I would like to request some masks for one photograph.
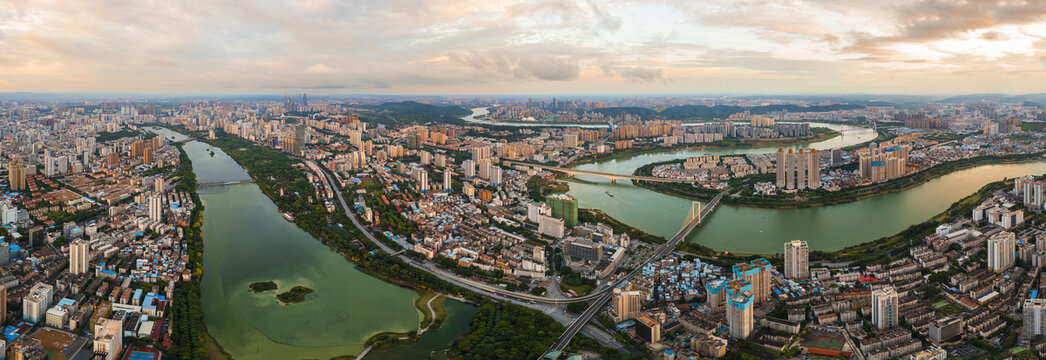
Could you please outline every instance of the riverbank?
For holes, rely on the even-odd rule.
[[[292,311],[265,309],[265,304],[271,301],[257,301],[267,296],[256,296],[246,290],[249,286],[249,282],[272,279],[283,279],[285,284],[288,279],[281,277],[286,273],[275,269],[273,273],[263,273],[251,271],[235,273],[230,276],[227,271],[208,275],[208,280],[197,281],[196,289],[208,283],[212,283],[204,292],[196,291],[197,295],[187,297],[193,300],[192,307],[205,309],[217,307],[222,308],[229,307],[224,305],[215,305],[217,300],[213,298],[216,293],[238,309],[239,316],[233,315],[239,319],[250,319],[244,323],[230,324],[230,319],[225,319],[226,315],[218,316],[222,320],[208,319],[201,328],[201,332],[211,330],[206,327],[213,326],[215,321],[220,321],[223,325],[219,326],[215,334],[225,341],[229,340],[230,344],[221,344],[214,338],[209,338],[202,342],[203,347],[193,353],[206,354],[210,359],[229,358],[228,354],[221,346],[227,346],[241,357],[253,357],[260,347],[273,351],[291,353],[293,346],[302,346],[310,348],[324,348],[328,350],[318,350],[312,353],[325,358],[336,355],[353,354],[362,350],[362,344],[368,341],[373,342],[371,334],[363,333],[359,340],[352,340],[350,335],[339,335],[318,337],[312,336],[309,341],[300,342],[294,338],[304,333],[280,329],[294,329],[294,326],[275,328],[268,326],[274,319],[278,323],[286,323],[286,316],[302,318],[303,314],[315,312],[315,308],[329,307],[332,299],[348,295],[345,291],[352,286],[332,286],[322,272],[317,274],[320,278],[307,277],[303,278],[301,272],[316,273],[316,270],[303,269],[295,267],[300,272],[294,272],[290,276],[296,279],[305,279],[305,284],[323,291],[326,295],[316,299],[312,299],[301,304],[296,304],[285,307],[296,309]],[[266,195],[264,190],[270,190],[274,193],[287,188],[288,195],[305,206],[301,207],[315,208],[310,197],[313,189],[302,171],[286,165],[292,163],[284,154],[278,154],[287,161],[279,161],[274,158],[266,158],[258,162],[264,163],[265,167],[272,167],[266,171],[259,171],[256,167],[252,173],[256,176],[250,177],[264,184],[226,187],[219,189],[208,189],[207,196],[202,200],[193,194],[197,204],[200,204],[199,214],[194,216],[195,232],[189,231],[187,237],[204,234],[202,230],[210,227],[211,231],[216,230],[214,221],[202,221],[203,204],[208,199],[213,203],[217,196],[228,196],[220,194],[236,193],[239,195],[233,195],[235,199],[247,199],[245,192],[252,192],[266,198],[265,202],[269,203],[266,207],[275,205],[271,210],[272,214],[279,215],[278,206],[280,210],[289,208],[286,203],[281,203],[278,198],[274,198]],[[270,245],[283,246],[294,246],[295,250],[288,252],[289,249],[279,252],[286,255],[288,260],[293,258],[302,259],[306,257],[313,258],[316,264],[324,264],[332,262],[325,256],[320,256],[326,260],[314,259],[319,254],[315,251],[315,247],[323,247],[322,253],[328,253],[330,247],[320,245],[298,246],[291,245],[285,241],[267,241]],[[222,257],[223,248],[228,250],[230,246],[251,246],[246,243],[239,242],[234,245],[229,243],[221,245],[223,238],[228,238],[229,233],[225,232],[219,233],[208,233],[208,253],[216,252],[209,258]],[[220,158],[209,157],[205,151],[202,156],[198,153],[194,152],[192,156],[198,160],[203,160],[204,166],[212,166],[203,168],[205,170],[200,181],[214,181],[218,178],[231,175],[227,171],[219,170],[215,171],[211,162],[216,161],[221,162]],[[281,230],[270,229],[269,233],[281,233],[280,239],[296,238],[307,238],[300,236],[290,236],[283,229],[290,225],[300,234],[306,234],[310,241],[315,241],[316,237],[313,233],[299,231],[309,227],[308,223],[299,222],[292,225],[282,221],[272,223]],[[338,311],[327,315],[333,318],[345,318],[352,317],[354,321],[336,322],[340,324],[365,323],[379,324],[369,320],[375,316],[359,314],[351,311]],[[343,334],[352,334],[355,330],[363,331],[381,329],[407,330],[407,328],[396,325],[362,326],[339,326],[336,333]],[[249,173],[241,166],[248,162],[241,158],[239,162],[223,153],[224,161],[234,165],[225,164],[219,169],[229,169],[236,168],[242,174],[238,177],[248,178]],[[343,273],[339,275],[344,282],[354,279],[353,283],[362,287],[371,282],[361,282],[364,272],[351,271],[356,274]],[[217,205],[215,214],[208,213],[207,217],[228,211],[220,210],[239,206],[237,201],[231,201],[221,200],[222,204]],[[283,183],[276,181],[284,179],[267,172],[268,170],[283,171],[284,174],[295,174],[293,181]],[[241,217],[231,219],[227,217],[221,219],[219,223],[226,224],[247,221],[251,219],[258,219],[259,214],[245,218]],[[341,256],[334,256],[334,262],[341,262],[351,270],[353,266],[350,262],[343,261],[345,257],[343,251]],[[254,150],[247,147],[241,146],[239,147],[226,147],[230,152]],[[198,151],[208,145],[203,142],[189,144],[194,145],[190,150]],[[379,298],[390,292],[382,290],[381,295],[352,297],[353,299],[374,298]],[[416,326],[420,318],[416,316],[410,316],[410,325]],[[252,337],[257,337],[263,334],[267,339],[261,342],[251,341]],[[306,221],[312,218],[308,216],[303,216],[298,212],[294,212],[299,220]],[[202,248],[189,253],[195,258],[202,255]],[[304,192],[293,186],[303,184],[307,186],[308,192]],[[192,174],[193,167],[186,162],[186,169],[195,180],[195,174]],[[214,281],[226,284],[225,288],[213,288]],[[223,268],[215,264],[212,259],[207,261],[208,267]],[[266,258],[264,254],[256,254],[244,257],[251,258]],[[178,344],[189,344],[190,342],[179,339]],[[247,205],[253,201],[257,202],[257,200],[247,200],[241,205]],[[255,212],[267,212],[254,206]],[[280,262],[278,259],[266,260],[270,265],[272,261]],[[229,300],[228,296],[233,296],[239,300]],[[203,311],[210,316],[215,311]],[[381,283],[380,279],[373,279],[373,282]],[[290,190],[298,190],[299,196]],[[317,267],[332,268],[328,266],[317,265]],[[274,186],[264,186],[278,184],[279,190]],[[204,293],[212,295],[207,295],[210,299],[203,297]],[[406,299],[406,304],[410,304],[408,295]],[[244,336],[237,335],[245,332],[249,333]],[[266,269],[274,269],[274,266],[267,266]],[[223,313],[228,313],[229,309],[223,309]],[[236,253],[244,253],[239,248]],[[228,225],[221,229],[229,230]],[[290,204],[291,208],[299,204]],[[388,304],[389,309],[396,308]],[[237,328],[230,333],[230,328]],[[201,223],[210,223],[210,225],[203,224],[201,228]],[[221,261],[222,265],[229,261]],[[344,337],[343,342],[337,340]],[[261,226],[267,228],[273,228],[270,226]],[[255,237],[256,241],[263,239]],[[216,275],[218,278],[209,278]],[[263,310],[265,313],[256,313]],[[236,291],[229,288],[235,287]],[[245,290],[240,294],[240,289]],[[380,324],[385,324],[383,319]],[[213,250],[210,246],[216,246]],[[241,278],[245,275],[249,278]],[[194,311],[198,315],[200,311]],[[383,301],[392,300],[387,298]],[[224,292],[226,296],[220,295]],[[428,346],[432,345],[430,340]],[[314,300],[319,300],[315,304]],[[447,336],[437,336],[443,338]],[[443,346],[449,346],[449,339],[447,345]],[[243,236],[252,236],[244,234]],[[198,168],[199,164],[195,164]]]
[[[813,129],[818,132],[820,128],[828,131],[808,138],[727,140],[704,144],[683,144],[667,147],[653,145],[631,148],[604,154],[595,154],[579,158],[561,167],[574,167],[585,164],[605,161],[627,156],[633,156],[661,152],[691,150],[704,150],[727,149],[777,146],[782,147],[807,144],[830,140],[841,135],[839,131],[819,127]]]
[[[181,358],[199,359],[198,354],[203,353],[211,360],[227,360],[232,358],[210,334],[204,324],[200,301],[200,285],[203,275],[203,245],[202,228],[204,207],[197,191],[198,185],[191,160],[182,146],[178,145],[180,156],[179,166],[175,173],[179,180],[176,190],[189,194],[195,206],[191,213],[188,226],[182,226],[183,237],[189,258],[187,269],[193,274],[190,280],[176,283],[170,312],[172,340],[175,352]]]
[[[453,328],[429,331],[410,344],[368,353],[367,357],[381,359],[416,358],[445,349],[457,338],[466,335],[469,320],[478,309],[458,301],[447,301],[448,296],[455,299],[464,297],[471,302],[479,304],[500,303],[467,289],[448,284],[426,271],[409,266],[403,259],[384,253],[360,233],[371,229],[358,229],[349,222],[342,209],[328,213],[324,208],[315,204],[314,188],[307,180],[297,161],[284,153],[220,133],[218,139],[189,143],[200,148],[209,144],[223,150],[214,150],[220,155],[213,158],[193,152],[194,158],[204,160],[211,168],[204,169],[204,181],[220,181],[221,169],[234,169],[242,173],[241,177],[256,179],[256,184],[209,188],[204,197],[214,208],[208,214],[207,229],[210,242],[208,268],[228,263],[229,259],[221,260],[225,254],[254,254],[243,258],[268,258],[270,251],[264,251],[250,244],[259,242],[239,240],[246,237],[264,241],[262,247],[279,247],[283,257],[265,261],[269,263],[302,261],[301,252],[326,259],[332,255],[327,249],[334,249],[338,255],[322,263],[334,262],[321,267],[328,268],[335,263],[343,263],[351,268],[353,262],[357,265],[351,275],[317,269],[308,271],[323,278],[345,276],[352,279],[351,283],[359,284],[363,280],[355,274],[365,274],[378,278],[365,280],[382,280],[416,290],[426,290],[448,295],[431,302],[433,309],[429,311],[434,323],[440,322]],[[207,323],[215,328],[223,341],[231,341],[227,346],[240,356],[276,358],[273,354],[292,354],[293,347],[328,348],[311,352],[323,358],[344,354],[360,353],[366,342],[373,344],[407,328],[383,327],[394,332],[383,335],[376,333],[364,334],[359,342],[334,342],[339,346],[331,347],[331,341],[343,336],[310,336],[306,342],[319,345],[307,345],[293,337],[305,334],[294,327],[272,328],[274,324],[288,323],[289,316],[311,322],[330,322],[330,319],[313,319],[306,315],[286,313],[274,319],[272,311],[256,307],[270,302],[246,290],[250,283],[272,279],[288,280],[281,270],[269,265],[257,271],[253,268],[263,265],[256,262],[252,264],[232,265],[238,273],[225,272],[219,279],[226,286],[214,288],[204,291],[210,299],[203,299],[204,307],[222,311],[223,316],[239,319],[249,319],[250,324],[227,318],[220,323]],[[315,308],[330,299],[341,298],[341,286],[312,286],[320,296],[297,305],[280,307],[280,309],[292,309]],[[369,315],[344,313],[332,314],[328,317],[341,317],[352,316],[352,321],[336,321],[337,324],[362,323],[375,316],[383,317],[372,310]],[[243,236],[243,226],[259,227],[270,234],[280,233],[279,239],[294,238],[299,240],[288,242],[256,234]],[[288,212],[295,216],[295,223],[264,220],[278,226],[258,224],[250,219],[269,219],[281,212]],[[523,308],[520,310],[533,316],[554,321],[552,317],[534,309]],[[365,299],[368,294],[357,294],[345,300]],[[316,247],[322,247],[327,256],[314,255]],[[556,339],[552,336],[542,345],[545,349]],[[436,308],[439,301],[446,301],[443,311]],[[495,337],[506,338],[512,335],[499,332]],[[308,211],[317,211],[322,216],[308,216]],[[232,297],[237,299],[223,301],[214,297]],[[263,328],[264,334],[247,325]],[[296,345],[285,346],[288,338]],[[301,243],[318,240],[325,246],[316,243]],[[269,340],[257,338],[263,334]],[[277,339],[284,342],[272,344]],[[289,227],[295,231],[282,230]],[[414,316],[415,325],[419,319]],[[299,209],[307,212],[299,214]],[[280,231],[272,231],[275,226]],[[379,326],[370,329],[383,329]],[[235,311],[229,305],[236,306]],[[329,295],[323,296],[325,290]]]
[[[955,202],[942,212],[923,222],[913,225],[898,233],[875,240],[851,246],[835,251],[813,250],[809,252],[809,260],[812,267],[818,264],[831,264],[839,266],[851,266],[880,263],[886,263],[906,253],[910,247],[922,244],[922,239],[934,232],[937,226],[954,221],[958,217],[969,214],[975,206],[991,196],[994,191],[1006,188],[1005,181],[997,181],[985,185],[975,192]],[[783,256],[780,252],[768,253],[742,253],[717,250],[702,245],[685,242],[677,246],[676,251],[701,259],[706,262],[721,266],[730,266],[739,262],[744,262],[759,258],[765,258],[775,265],[783,265]],[[662,244],[667,240],[663,237],[646,233],[595,209],[580,209],[579,221],[599,220],[611,226],[616,233],[627,233],[631,237],[653,245]]]
[[[368,250],[378,248],[373,244],[364,243],[364,248],[354,247],[343,240],[343,236],[366,242],[366,237],[353,227],[336,227],[327,221],[327,217],[335,217],[337,223],[349,223],[348,219],[337,219],[344,216],[337,212],[328,212],[322,208],[311,205],[314,190],[305,177],[303,170],[295,168],[295,164],[300,163],[277,151],[259,146],[244,140],[223,134],[215,139],[210,139],[203,141],[221,149],[248,172],[262,191],[284,212],[291,214],[296,224],[311,235],[345,256],[367,274],[390,283],[417,291],[430,291],[445,292],[464,298],[474,297],[468,292],[433,276],[433,280],[412,282],[400,277],[390,271],[383,271],[381,266],[392,266],[403,261],[395,257],[378,255],[385,253],[377,252],[370,254]],[[386,338],[391,334],[403,333],[385,333],[374,336]],[[413,268],[403,262],[399,270]],[[368,345],[378,340],[368,339]],[[383,259],[378,263],[377,258]],[[342,230],[346,234],[339,234]]]
[[[846,188],[835,191],[828,191],[823,189],[803,191],[795,194],[782,194],[770,196],[755,196],[750,194],[751,186],[755,181],[749,180],[773,181],[772,174],[762,174],[730,181],[732,187],[740,187],[731,189],[732,194],[741,193],[741,196],[727,196],[722,199],[721,203],[743,207],[777,209],[809,208],[848,203],[886,194],[904,191],[951,173],[983,165],[1000,164],[1016,164],[1040,160],[1044,153],[997,156],[984,156],[959,160],[940,164],[931,168],[881,183]],[[696,188],[686,183],[659,183],[637,182],[635,186],[668,195],[699,201],[707,201],[723,190],[717,189]],[[639,176],[650,176],[653,167],[663,163],[646,164],[633,173]]]

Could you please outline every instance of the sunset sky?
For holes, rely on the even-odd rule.
[[[398,0],[376,1],[195,1],[7,0],[0,2],[0,92],[115,92],[223,94],[305,92],[312,94],[488,94],[603,93],[610,94],[847,93],[944,94],[992,92],[1013,93],[1046,92],[1046,1],[928,0],[766,0],[762,1],[710,0],[620,1],[592,0],[506,1]]]

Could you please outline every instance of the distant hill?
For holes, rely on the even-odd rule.
[[[621,116],[627,114],[639,117],[643,119],[652,119],[659,118],[659,113],[656,111],[648,108],[638,107],[613,107],[609,108],[604,108],[592,110],[590,111],[608,116]]]
[[[368,111],[360,115],[363,120],[389,125],[413,123],[442,122],[447,123],[461,122],[461,117],[471,114],[470,110],[457,106],[438,106],[409,101],[402,102],[389,102],[374,106],[364,106]]]

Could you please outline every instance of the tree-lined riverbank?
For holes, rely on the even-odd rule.
[[[773,174],[761,174],[728,181],[732,188],[731,193],[740,195],[724,197],[721,201],[725,204],[749,207],[775,209],[804,208],[841,204],[862,200],[884,194],[904,191],[950,173],[982,165],[997,164],[1013,164],[1034,161],[1042,159],[1042,153],[1018,154],[1002,156],[982,156],[943,163],[918,172],[884,182],[845,188],[833,192],[823,189],[803,191],[795,194],[784,193],[770,196],[764,195],[752,195],[751,188],[755,181],[774,181]],[[639,182],[636,186],[665,194],[698,201],[707,201],[723,190],[717,189],[699,188],[687,183],[659,183]],[[633,173],[639,176],[651,176],[652,170],[657,165],[679,161],[678,160],[644,165]]]

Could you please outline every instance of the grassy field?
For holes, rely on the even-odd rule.
[[[434,329],[440,326],[447,316],[444,304],[447,298],[439,294],[431,292],[419,292],[415,299],[414,304],[415,308],[420,313],[419,329],[423,329],[430,326]],[[431,299],[432,303],[432,312],[429,312],[428,303]]]
[[[575,292],[580,296],[585,295],[594,290],[594,286],[588,285],[573,286],[560,282],[560,286],[563,292],[571,290]]]

